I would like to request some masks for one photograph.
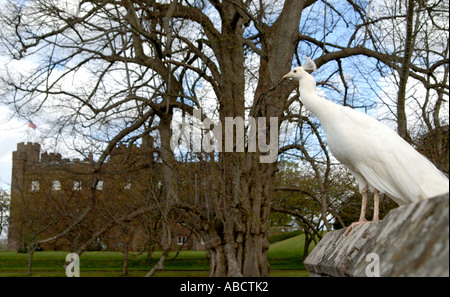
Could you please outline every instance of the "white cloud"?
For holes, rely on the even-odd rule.
[[[392,75],[382,78],[378,83],[382,90],[376,104],[374,117],[381,121],[396,131],[397,129],[396,114],[397,110],[396,103],[398,92],[398,86],[395,79]],[[405,110],[407,118],[409,132],[415,134],[425,127],[422,115],[422,110],[426,97],[426,90],[422,83],[412,78],[409,78],[407,83],[406,104]],[[441,124],[448,124],[449,120],[448,116],[449,112],[449,107],[448,96],[443,104],[442,104],[439,116],[440,118]],[[427,114],[433,111],[437,98],[437,94],[432,90],[429,96],[429,102],[427,106]],[[428,117],[432,118],[431,113]]]
[[[17,143],[22,142],[30,141],[34,140],[36,131],[29,128],[27,122],[15,119],[9,119],[8,114],[10,113],[7,107],[4,106],[0,106],[0,127],[1,131],[0,136],[0,188],[5,190],[10,191],[12,164],[12,152],[16,150]]]

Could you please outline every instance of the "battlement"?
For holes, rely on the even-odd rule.
[[[62,157],[61,154],[57,153],[49,153],[45,152],[41,154],[41,162],[60,162],[62,161]]]
[[[17,149],[13,153],[13,159],[17,161],[21,160],[30,162],[35,163],[61,163],[91,163],[93,160],[93,156],[91,153],[89,156],[82,159],[78,158],[74,158],[71,160],[67,158],[63,158],[60,153],[42,152],[41,154],[41,146],[39,143],[29,142],[21,142],[17,144]],[[148,150],[152,150],[154,139],[150,136],[146,136],[148,137],[143,137],[141,146],[135,143],[127,145],[125,144],[120,144],[114,147],[111,153],[111,157],[123,156],[126,155],[139,153],[139,151]]]
[[[13,156],[32,162],[39,162],[40,158],[40,153],[41,147],[39,143],[35,143],[29,142],[26,143],[22,142],[17,144],[17,151],[16,149],[17,154],[13,154]]]
[[[38,143],[30,142],[24,143],[26,142],[21,142],[17,144],[17,151],[24,152],[26,152],[30,150],[40,150],[40,144]]]
[[[39,143],[26,142],[28,143],[21,142],[17,144],[17,150],[13,152],[13,160],[25,160],[30,162],[39,163],[37,162],[44,163],[89,163],[94,159],[91,153],[89,157],[82,159],[78,158],[74,158],[71,160],[67,158],[63,158],[60,153],[44,152],[41,153],[41,147]]]

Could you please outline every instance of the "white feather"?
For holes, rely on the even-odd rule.
[[[302,68],[306,71],[312,73],[310,72],[315,72],[317,69],[316,65],[313,60],[308,57],[305,57],[305,58],[307,61],[308,62],[303,65],[302,64]]]
[[[367,186],[374,188],[388,195],[400,205],[415,202],[449,192],[449,179],[440,171],[425,157],[418,152],[394,131],[385,125],[366,114],[347,107],[341,106],[318,96],[315,88],[316,84],[314,78],[298,67],[284,77],[299,79],[300,89],[300,99],[305,106],[318,117],[326,134],[327,142],[332,153],[342,164],[346,165],[358,181],[361,190]]]
[[[400,205],[415,202],[442,194],[447,193],[449,189],[447,177],[442,173],[425,157],[419,153],[393,130],[368,115],[346,107],[336,105],[330,107],[335,116],[333,120],[323,119],[321,121],[325,131],[329,148],[335,157],[352,171],[362,176],[368,185],[387,194]]]

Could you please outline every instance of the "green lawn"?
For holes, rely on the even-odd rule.
[[[268,259],[271,266],[271,276],[308,276],[308,272],[303,269],[305,269],[301,260],[303,255],[304,235],[301,235],[279,242],[272,244],[269,249],[268,255]],[[174,259],[175,253],[170,254],[164,265],[164,271],[158,272],[154,276],[172,277],[173,276],[208,276],[209,266],[205,251],[181,251],[176,259]],[[109,277],[122,275],[123,254],[119,252],[84,252],[80,258],[80,272],[81,276],[92,277],[98,276]],[[43,252],[35,252],[33,259],[33,276],[43,276],[54,277],[65,276],[62,266],[68,251],[45,251]],[[28,254],[21,254],[14,252],[0,252],[0,276],[7,276],[11,277],[22,276],[26,276]],[[129,254],[129,276],[144,276],[151,267],[161,257],[161,252],[154,252],[150,260],[146,258],[146,254],[139,255],[135,254]]]

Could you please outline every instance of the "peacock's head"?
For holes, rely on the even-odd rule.
[[[303,78],[309,76],[309,73],[316,71],[317,68],[315,63],[314,62],[314,61],[307,57],[304,58],[308,61],[302,66],[296,67],[291,70],[290,72],[283,76],[284,79],[288,78],[300,81]]]
[[[291,79],[298,80],[298,81],[302,79],[305,75],[307,75],[306,71],[301,67],[294,67],[290,72],[283,76],[284,79],[288,78]]]

